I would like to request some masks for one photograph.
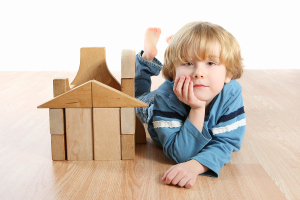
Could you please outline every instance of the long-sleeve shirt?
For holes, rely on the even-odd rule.
[[[180,101],[173,91],[174,82],[167,80],[156,91],[154,103],[148,111],[151,117],[148,123],[148,130],[150,135],[156,144],[162,147],[165,155],[179,163],[194,159],[211,170],[203,174],[208,176],[218,177],[220,171],[224,165],[230,161],[232,152],[240,150],[245,131],[246,122],[242,96],[242,89],[238,81],[232,80],[224,86],[221,92],[214,98],[209,107],[208,113],[205,117],[204,123],[202,131],[199,131],[188,118],[190,107]]]

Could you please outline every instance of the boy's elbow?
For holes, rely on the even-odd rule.
[[[173,149],[168,149],[164,148],[164,152],[169,158],[173,160],[177,163],[182,163],[187,161],[193,156],[190,156],[190,155],[186,153],[181,150]]]

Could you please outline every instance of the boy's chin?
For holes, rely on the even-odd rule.
[[[196,96],[197,99],[201,101],[206,101],[208,100],[200,96]]]

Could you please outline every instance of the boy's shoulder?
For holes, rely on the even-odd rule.
[[[230,93],[232,94],[240,92],[242,90],[242,86],[240,85],[238,81],[234,80],[229,81],[231,82],[225,84],[223,88],[222,92],[226,94],[230,94]]]
[[[229,83],[225,84],[222,90],[218,96],[216,98],[216,103],[215,101],[216,106],[214,108],[218,110],[221,108],[222,112],[219,113],[222,113],[223,111],[223,114],[229,112],[234,112],[235,110],[240,108],[243,107],[242,88],[242,86],[235,80],[231,80]]]

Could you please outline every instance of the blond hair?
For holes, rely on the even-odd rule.
[[[162,73],[165,78],[172,81],[175,76],[176,68],[179,63],[183,63],[191,60],[192,56],[196,56],[200,60],[205,60],[209,57],[213,57],[216,45],[219,44],[220,48],[219,60],[219,64],[225,65],[226,69],[226,76],[236,79],[240,78],[243,72],[243,67],[241,55],[240,51],[240,47],[236,39],[228,32],[220,26],[207,22],[200,22],[193,22],[187,24],[183,27],[172,37],[166,50],[164,56],[164,64],[162,69]]]

